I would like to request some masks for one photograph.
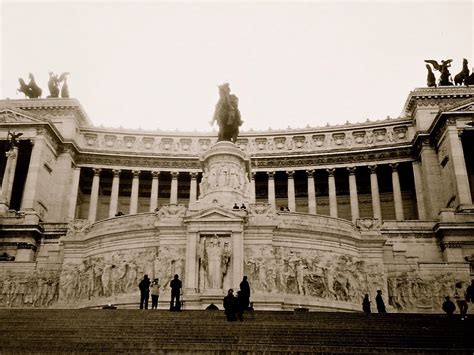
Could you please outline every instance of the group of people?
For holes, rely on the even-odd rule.
[[[247,280],[247,276],[244,276],[242,281],[240,284],[240,289],[235,297],[233,289],[229,289],[227,294],[223,300],[224,312],[228,321],[243,321],[243,317],[244,311],[248,309],[250,304],[250,288],[249,284]]]
[[[386,313],[386,309],[384,301],[382,296],[382,292],[381,290],[377,290],[377,294],[375,298],[376,304],[377,309],[378,313]],[[367,314],[371,313],[371,303],[368,294],[365,294],[362,304],[362,308],[365,313]]]
[[[461,320],[467,319],[468,302],[474,303],[474,278],[471,283],[468,287],[465,282],[458,282],[455,284],[454,299],[458,307],[461,316]],[[444,302],[442,306],[443,311],[449,316],[453,315],[456,309],[456,306],[452,300],[451,302],[450,296],[446,296]]]
[[[159,279],[155,278],[152,282],[149,278],[148,275],[144,275],[138,286],[140,290],[140,309],[148,309],[148,303],[150,294],[151,294],[152,304],[152,309],[158,309],[158,301],[160,293],[160,288]],[[179,279],[179,275],[175,274],[173,279],[170,283],[171,290],[171,294],[170,311],[181,311],[181,302],[180,298],[182,286],[182,282]]]

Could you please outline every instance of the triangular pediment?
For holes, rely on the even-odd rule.
[[[20,123],[37,123],[46,121],[35,117],[30,116],[12,109],[7,108],[5,109],[0,109],[0,124],[5,123],[13,123],[11,124]]]
[[[448,112],[473,112],[474,110],[474,100],[471,98],[467,99],[460,102],[459,102],[449,108],[450,109],[446,111]]]
[[[235,211],[225,209],[218,207],[213,207],[206,209],[188,214],[185,219],[187,222],[192,221],[200,222],[209,221],[209,222],[214,221],[228,221],[226,222],[240,221],[246,216],[245,212],[241,211]]]

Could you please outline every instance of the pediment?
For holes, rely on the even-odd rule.
[[[20,123],[35,123],[44,122],[44,120],[39,119],[14,110],[8,108],[6,109],[1,109],[0,112],[0,124],[5,123],[13,123],[11,124]]]
[[[471,98],[467,100],[463,100],[463,101],[456,104],[449,108],[450,109],[446,112],[473,112],[474,110],[474,100]]]
[[[213,207],[203,210],[199,211],[193,214],[190,214],[185,218],[186,222],[192,221],[197,222],[201,222],[210,221],[208,222],[217,221],[224,221],[231,222],[236,221],[240,222],[246,215],[246,213],[240,210],[235,212],[231,210],[224,209],[219,207]]]

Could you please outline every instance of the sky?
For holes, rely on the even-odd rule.
[[[474,66],[473,16],[474,6],[472,1],[395,1],[333,2],[311,1],[143,1],[94,1],[29,2],[0,0],[0,98],[21,99],[25,95],[17,92],[19,76],[27,80],[29,71],[33,73],[45,97],[48,93],[47,84],[50,70],[56,73],[69,72],[68,83],[71,97],[78,99],[95,126],[168,131],[213,131],[210,123],[218,98],[218,84],[230,83],[231,92],[238,96],[244,131],[314,127],[381,119],[399,117],[410,90],[427,85],[424,59],[453,59],[451,70],[453,76],[461,70],[462,58],[468,58],[470,69]]]

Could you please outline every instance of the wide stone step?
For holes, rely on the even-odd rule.
[[[22,310],[8,309],[0,311],[0,352],[43,353],[152,353],[175,354],[198,353],[218,354],[226,353],[245,354],[292,353],[355,353],[359,354],[398,353],[434,353],[473,354],[474,344],[471,330],[474,323],[474,318],[463,322],[458,318],[449,319],[443,315],[393,314],[374,314],[368,317],[360,313],[311,312],[307,313],[279,312],[253,312],[245,314],[243,322],[227,322],[222,312],[191,311],[175,312],[147,310]]]

